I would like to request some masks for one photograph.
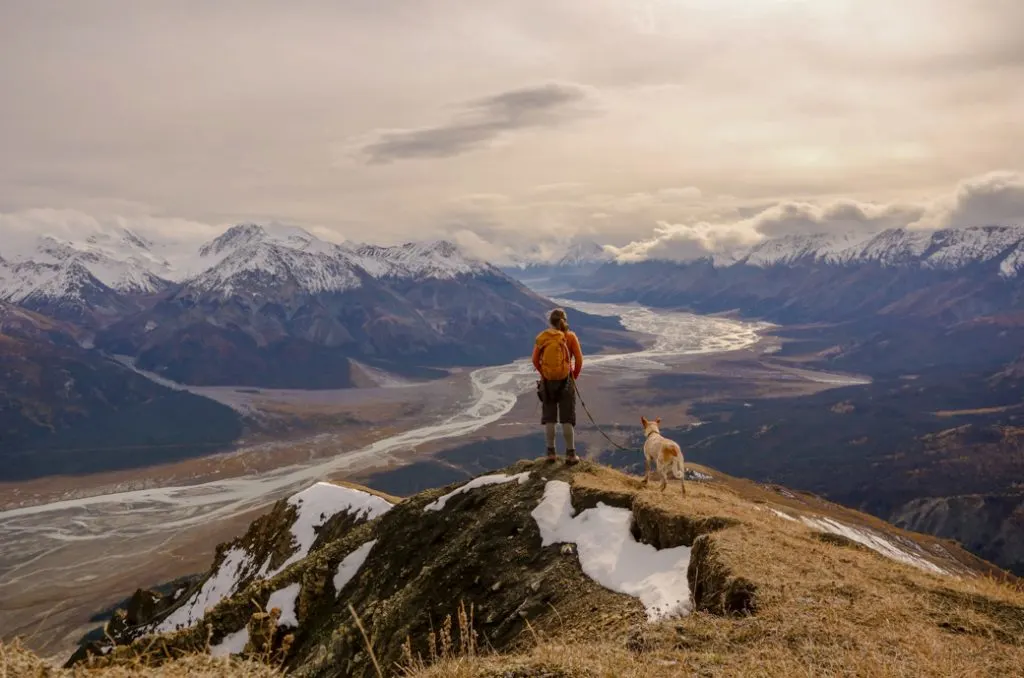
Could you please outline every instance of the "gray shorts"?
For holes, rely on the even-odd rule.
[[[569,378],[559,381],[542,381],[542,425],[550,423],[566,423],[576,426],[575,390]]]

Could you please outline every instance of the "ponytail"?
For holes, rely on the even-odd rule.
[[[563,332],[567,332],[569,328],[565,311],[561,309],[556,309],[551,312],[549,319],[551,326]]]

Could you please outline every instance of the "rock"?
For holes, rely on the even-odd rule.
[[[133,595],[128,603],[126,613],[126,621],[129,626],[135,626],[146,623],[151,620],[160,609],[163,598],[161,594],[150,590],[138,589]]]

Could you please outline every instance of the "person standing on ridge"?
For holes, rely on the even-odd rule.
[[[547,460],[551,462],[557,461],[555,442],[556,432],[556,423],[561,423],[566,446],[566,463],[570,465],[578,463],[575,447],[574,430],[576,419],[575,407],[576,397],[574,383],[582,369],[583,357],[578,337],[569,328],[565,311],[561,309],[554,309],[549,316],[550,327],[537,335],[531,361],[541,378],[538,382],[538,395],[542,403],[542,424],[545,428]]]

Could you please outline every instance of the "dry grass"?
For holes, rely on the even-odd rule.
[[[551,613],[530,614],[527,632],[497,654],[474,619],[474,609],[464,605],[431,631],[427,644],[408,638],[400,667],[382,659],[380,629],[368,616],[364,625],[353,607],[361,648],[373,660],[373,675],[413,678],[649,677],[697,675],[786,677],[837,676],[940,678],[947,676],[1024,677],[1024,591],[1016,581],[986,576],[953,546],[945,545],[953,559],[932,558],[960,574],[953,576],[936,575],[842,541],[824,542],[805,524],[777,516],[770,508],[827,516],[846,523],[875,528],[901,539],[911,535],[854,512],[800,493],[782,493],[698,467],[689,467],[712,473],[714,482],[689,482],[685,498],[674,485],[665,492],[641,486],[639,479],[586,462],[573,469],[551,469],[546,473],[572,482],[574,503],[581,509],[602,502],[631,508],[643,537],[669,547],[697,539],[690,577],[702,582],[713,569],[720,580],[740,580],[750,585],[755,603],[753,614],[717,614],[701,599],[701,610],[675,621],[643,625],[635,599],[585,589],[589,580],[571,579],[573,595],[559,598]],[[65,672],[47,668],[18,646],[0,647],[0,676],[119,678],[123,676],[280,676],[265,666],[194,656],[159,664],[115,656],[116,667]],[[561,568],[577,570],[575,558],[562,551]],[[428,648],[427,656],[413,653],[413,647]],[[915,541],[938,545],[914,534]]]
[[[128,662],[119,665],[100,668],[81,666],[68,670],[55,668],[15,641],[12,645],[0,643],[0,678],[134,678],[138,677],[155,678],[206,678],[280,678],[282,674],[264,664],[221,658],[214,658],[204,654],[191,655],[156,667],[139,662]]]
[[[805,525],[778,517],[750,499],[747,488],[730,479],[722,483],[689,483],[687,496],[641,488],[636,479],[598,467],[578,475],[573,488],[606,493],[612,498],[633,495],[634,509],[642,504],[695,518],[728,517],[739,523],[712,534],[716,555],[731,573],[756,584],[758,609],[755,615],[726,617],[700,611],[677,621],[634,628],[622,639],[565,633],[536,637],[532,650],[513,656],[451,657],[408,673],[416,678],[488,676],[705,676],[856,676],[873,677],[1024,676],[1024,593],[1019,586],[985,576],[938,576],[888,559],[872,551],[820,542]]]
[[[946,410],[934,411],[934,415],[941,418],[949,418],[959,416],[982,415],[1002,413],[1006,412],[1012,409],[1017,409],[1016,405],[992,407],[983,408],[954,410]]]

